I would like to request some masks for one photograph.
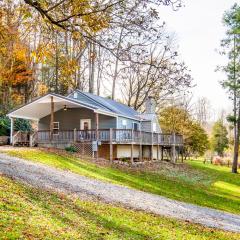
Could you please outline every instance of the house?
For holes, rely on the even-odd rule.
[[[121,103],[89,93],[76,90],[66,97],[52,93],[50,93],[31,102],[7,114],[11,119],[11,143],[14,145],[20,145],[27,144],[31,146],[35,146],[63,148],[73,145],[81,152],[86,155],[108,159],[112,160],[117,159],[127,158],[132,161],[146,159],[158,159],[163,158],[164,149],[170,149],[171,156],[175,157],[175,148],[182,146],[182,136],[165,134],[162,134],[158,119],[155,113],[155,103],[153,98],[149,97],[146,102],[146,110],[144,114],[140,113],[129,107]],[[17,118],[29,119],[36,122],[37,128],[33,133],[14,132],[14,120]]]

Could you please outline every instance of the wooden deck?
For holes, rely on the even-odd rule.
[[[38,131],[33,133],[19,132],[15,133],[13,137],[13,145],[21,145],[21,144],[33,146],[39,143],[49,143],[53,142],[57,143],[82,142],[86,141],[90,142],[95,141],[99,141],[104,143],[119,144],[126,144],[149,145],[153,145],[170,146],[175,145],[179,146],[183,145],[183,138],[181,135],[171,134],[154,133],[138,131],[135,131],[131,129],[116,129],[82,130],[78,130],[60,130],[52,134],[50,130],[42,131]]]

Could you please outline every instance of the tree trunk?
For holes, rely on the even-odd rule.
[[[58,82],[58,75],[59,61],[58,56],[59,58],[58,53],[58,35],[56,34],[58,34],[56,31],[55,41],[56,51],[55,66],[55,93],[58,93],[59,86],[57,85],[59,85]]]
[[[119,40],[117,48],[116,58],[115,65],[113,80],[112,89],[112,100],[115,100],[115,96],[116,84],[118,73],[119,56],[119,54],[122,40],[123,30],[125,28],[122,28],[120,34]]]
[[[239,139],[240,121],[240,108],[239,110],[240,104],[240,99],[237,107],[237,90],[236,85],[237,85],[236,72],[236,53],[235,55],[236,47],[236,38],[234,34],[234,68],[233,72],[234,76],[234,115],[235,119],[234,124],[234,152],[232,168],[232,173],[237,173],[238,165],[238,161],[239,143]],[[238,107],[238,115],[237,113],[237,109]]]
[[[95,63],[95,43],[90,42],[89,45],[89,93],[94,93],[94,79]]]
[[[237,123],[236,130],[236,138],[234,140],[234,153],[233,160],[232,169],[232,173],[237,173],[238,169],[238,163],[239,147],[239,140],[240,124],[240,109],[238,109]]]

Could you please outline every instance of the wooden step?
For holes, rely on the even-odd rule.
[[[18,142],[14,144],[16,145],[14,146],[20,146],[18,147],[23,146],[28,146],[29,148],[30,144],[29,142]]]

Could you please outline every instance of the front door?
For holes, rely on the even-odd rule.
[[[81,119],[80,122],[80,130],[87,130],[91,129],[91,119]]]

